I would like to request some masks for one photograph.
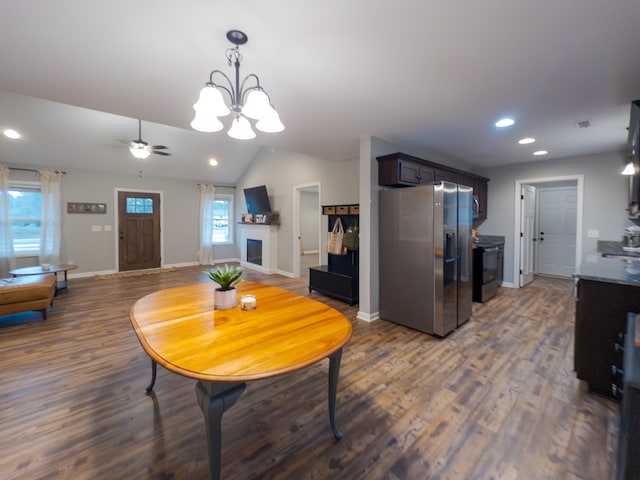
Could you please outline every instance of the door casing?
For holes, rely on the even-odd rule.
[[[513,241],[514,249],[512,259],[513,270],[512,268],[513,287],[519,288],[520,252],[520,237],[521,219],[520,204],[521,186],[527,184],[538,184],[542,183],[547,184],[557,182],[575,181],[577,188],[576,241],[575,265],[580,265],[582,257],[582,240],[583,218],[584,184],[584,175],[575,175],[521,179],[515,180],[514,199],[514,243]]]
[[[292,221],[293,225],[292,250],[292,255],[293,277],[297,278],[301,276],[301,272],[300,263],[301,259],[300,236],[300,197],[301,191],[310,190],[318,193],[318,197],[319,205],[321,202],[321,186],[320,182],[303,184],[293,186],[293,216]],[[320,207],[318,204],[318,219],[320,236],[318,243],[320,250],[318,254],[320,259],[322,244],[322,235]]]

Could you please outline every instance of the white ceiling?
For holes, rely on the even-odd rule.
[[[188,0],[31,1],[0,0],[0,130],[11,126],[23,132],[24,140],[14,142],[0,135],[0,162],[15,166],[24,163],[65,168],[87,168],[214,181],[233,184],[261,147],[296,151],[332,160],[358,158],[360,135],[369,135],[412,148],[439,151],[480,168],[624,149],[631,100],[640,98],[640,2],[636,0],[473,0],[322,1],[299,0],[291,2]],[[248,142],[229,139],[224,132],[205,134],[191,130],[192,106],[211,69],[218,68],[232,74],[224,55],[229,29],[241,29],[250,39],[241,49],[244,59],[240,74],[257,73],[287,129],[281,134],[263,134]],[[151,144],[167,144],[173,156],[152,156],[142,162],[131,157],[125,145],[137,136],[137,118],[142,118],[142,138]],[[499,132],[492,124],[507,114],[518,123]],[[534,135],[539,141],[529,146],[517,145],[518,138]],[[550,151],[547,157],[532,157],[536,148]],[[578,129],[573,122],[590,120],[590,128]],[[214,169],[206,163],[214,155],[221,164]]]

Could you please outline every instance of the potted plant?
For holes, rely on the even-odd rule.
[[[230,266],[226,264],[223,266],[206,272],[209,278],[219,285],[215,290],[214,295],[214,308],[220,310],[232,308],[236,306],[237,302],[235,285],[239,282],[243,272],[242,266]]]
[[[271,211],[266,213],[266,218],[265,223],[270,224],[274,224],[278,225],[280,222],[280,213],[277,209],[276,211]]]

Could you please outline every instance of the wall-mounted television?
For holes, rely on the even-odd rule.
[[[245,199],[248,213],[253,215],[260,214],[265,214],[272,211],[271,209],[266,187],[267,186],[260,186],[249,188],[245,188],[244,191]]]

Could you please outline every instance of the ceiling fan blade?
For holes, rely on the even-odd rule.
[[[155,149],[167,149],[170,148],[163,145],[155,145],[150,148]]]
[[[151,150],[152,152],[152,153],[160,155],[168,156],[172,155],[171,153],[160,151]]]

